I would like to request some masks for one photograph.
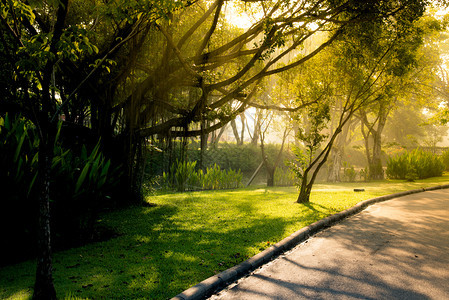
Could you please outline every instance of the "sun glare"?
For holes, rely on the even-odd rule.
[[[246,29],[250,28],[255,22],[264,15],[260,12],[252,12],[249,14],[247,10],[239,12],[239,9],[235,6],[233,2],[229,2],[231,3],[227,3],[224,9],[224,13],[226,21],[235,26],[239,28]]]

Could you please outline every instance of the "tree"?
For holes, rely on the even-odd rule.
[[[21,54],[20,59],[15,61],[18,68],[17,76],[23,85],[27,78],[32,82],[21,87],[23,95],[15,95],[17,100],[30,101],[29,108],[33,114],[31,118],[38,130],[39,140],[38,173],[37,186],[39,207],[38,238],[37,247],[38,251],[36,277],[33,299],[56,299],[56,293],[53,285],[50,232],[50,201],[49,196],[50,174],[50,167],[53,157],[53,150],[55,142],[58,122],[54,82],[52,78],[59,58],[68,54],[67,50],[76,51],[81,50],[69,45],[69,49],[61,49],[60,45],[63,38],[65,24],[68,8],[68,0],[59,2],[55,9],[55,20],[52,30],[46,33],[37,33],[31,25],[36,17],[30,7],[18,1],[10,2],[6,4],[2,2],[0,6],[3,12],[1,17],[3,34],[3,50],[12,52],[14,49]],[[34,34],[34,40],[25,34],[27,30]],[[8,38],[13,38],[15,43],[11,44],[4,41]]]
[[[345,29],[357,24],[396,14],[417,4],[411,0],[402,7],[393,1],[382,7],[376,3],[362,4],[358,1],[350,1],[339,3],[323,1],[307,5],[299,1],[294,1],[289,3],[258,1],[247,3],[248,9],[261,10],[261,17],[253,26],[243,31],[228,30],[221,18],[223,7],[223,1],[214,1],[209,7],[202,2],[197,3],[205,13],[197,18],[193,25],[182,30],[178,29],[175,21],[181,22],[182,18],[174,14],[172,23],[158,23],[158,28],[166,41],[166,53],[155,73],[148,73],[148,77],[142,79],[135,90],[143,91],[137,96],[138,102],[143,102],[153,88],[151,84],[156,76],[165,85],[156,90],[162,95],[152,99],[153,108],[168,112],[163,114],[166,118],[154,118],[146,123],[146,128],[137,129],[137,136],[142,138],[154,134],[174,137],[183,135],[197,136],[201,133],[213,132],[239,115],[248,107],[257,105],[253,101],[257,86],[263,78],[289,70],[301,65],[316,55],[337,39]],[[181,102],[176,104],[163,94],[169,94],[172,88],[199,90],[198,98],[186,105]],[[285,63],[285,58],[291,53],[300,48],[312,37],[323,31],[330,33],[314,44],[310,51],[304,51],[289,63]],[[177,127],[185,128],[187,123],[188,130],[176,130]],[[195,38],[198,42],[194,44],[187,42]],[[208,120],[207,124],[203,125],[201,120]]]
[[[388,126],[385,127],[385,141],[388,143],[398,145],[405,148],[414,148],[418,146],[420,141],[425,135],[424,128],[419,124],[424,124],[425,120],[420,106],[412,105],[398,107],[398,108],[394,110],[387,121]]]
[[[268,112],[261,120],[257,132],[259,132],[260,140],[260,145],[262,157],[263,162],[267,172],[267,186],[274,186],[275,174],[276,170],[280,163],[284,148],[285,143],[287,138],[291,131],[291,128],[288,123],[285,119],[285,116],[281,116],[277,115],[272,112]],[[265,146],[266,144],[266,136],[268,132],[268,129],[273,122],[281,122],[284,126],[281,141],[281,146],[276,156],[273,161],[270,160],[266,152]]]
[[[414,25],[407,30],[407,35],[400,36],[400,43],[393,51],[395,57],[402,57],[389,63],[389,75],[384,78],[386,85],[383,95],[376,104],[374,103],[368,107],[359,111],[358,116],[361,121],[361,129],[365,142],[365,150],[368,162],[369,178],[374,179],[383,179],[384,176],[381,159],[382,134],[389,116],[391,112],[398,108],[401,104],[408,105],[413,105],[418,108],[425,106],[430,106],[433,104],[429,100],[429,89],[426,83],[429,79],[433,77],[432,73],[437,61],[433,49],[429,49],[429,40],[431,41],[434,35],[443,28],[440,22],[431,17],[425,17],[414,23]]]
[[[328,158],[335,140],[345,125],[355,113],[366,107],[380,103],[386,96],[390,90],[394,80],[404,75],[410,68],[413,61],[411,57],[415,48],[409,49],[407,39],[411,39],[414,45],[418,45],[420,35],[413,31],[412,23],[406,22],[400,26],[394,28],[398,31],[393,31],[390,24],[378,19],[378,22],[358,24],[346,32],[345,39],[334,44],[331,49],[333,52],[326,61],[330,62],[326,70],[326,76],[314,77],[316,82],[307,82],[306,78],[302,80],[306,85],[302,90],[313,90],[318,91],[325,86],[333,87],[326,89],[331,92],[324,93],[327,107],[335,102],[336,98],[341,99],[341,112],[336,126],[331,133],[324,133],[324,129],[328,120],[326,110],[317,107],[313,111],[308,113],[312,130],[305,133],[300,133],[299,138],[308,150],[306,154],[307,159],[300,158],[298,159],[304,166],[298,165],[294,168],[301,179],[300,193],[297,201],[301,203],[308,202],[312,186],[319,171]],[[403,38],[404,31],[416,34],[411,37]],[[326,145],[318,151],[320,144],[328,137]],[[329,71],[334,73],[328,76]],[[338,84],[334,79],[338,78]],[[401,20],[400,14],[397,18]],[[420,15],[418,11],[416,17]]]
[[[50,167],[54,156],[53,152],[58,129],[58,123],[64,112],[69,120],[79,118],[84,121],[83,113],[85,108],[82,97],[94,74],[103,67],[108,68],[104,63],[109,55],[122,45],[121,41],[114,40],[111,47],[103,54],[103,58],[96,61],[89,60],[99,54],[98,49],[89,38],[93,36],[85,29],[87,24],[94,24],[85,19],[86,15],[76,15],[76,12],[86,12],[75,9],[75,15],[68,15],[70,4],[68,0],[46,2],[9,0],[0,2],[0,49],[9,61],[1,60],[2,66],[7,66],[7,70],[2,77],[2,94],[6,96],[0,100],[0,111],[3,116],[6,112],[22,115],[34,123],[37,129],[39,140],[37,190],[39,206],[39,211],[36,279],[33,296],[34,299],[56,299],[56,293],[53,285],[50,231]],[[90,72],[85,75],[82,66],[89,63]],[[94,124],[96,117],[94,109],[91,109],[91,120]],[[138,16],[131,20],[132,25],[140,24]],[[130,38],[133,34],[132,29],[124,38]],[[84,3],[73,1],[79,5]]]
[[[1,113],[20,112],[35,124],[40,134],[39,169],[39,182],[41,204],[42,260],[35,291],[36,296],[46,293],[52,298],[50,249],[48,219],[48,167],[52,160],[52,154],[58,119],[66,118],[64,124],[101,138],[105,151],[117,164],[123,163],[124,188],[130,196],[121,199],[140,199],[141,162],[147,137],[155,137],[171,146],[172,139],[200,136],[204,145],[208,134],[222,127],[251,106],[258,107],[253,101],[259,84],[264,78],[290,70],[304,64],[343,36],[345,32],[358,24],[366,24],[403,14],[414,18],[422,8],[420,1],[361,2],[356,0],[340,1],[246,1],[247,8],[262,12],[259,19],[249,28],[243,30],[229,26],[223,16],[224,1],[175,1],[133,0],[120,3],[75,0],[51,1],[33,1],[1,0],[1,52],[9,59],[0,61],[9,70],[1,76],[9,88],[1,88],[6,97],[0,99]],[[315,41],[309,51],[302,49],[294,59],[286,63],[286,58],[322,32],[328,33]],[[295,111],[291,106],[280,109]],[[272,105],[261,105],[268,109]]]
[[[341,182],[340,171],[343,163],[342,160],[345,155],[345,150],[347,145],[350,144],[351,138],[349,137],[354,128],[353,128],[356,123],[352,117],[348,122],[346,126],[343,127],[342,132],[338,135],[331,152],[330,156],[329,173],[328,171],[327,181],[332,182]],[[339,115],[337,112],[331,115]]]

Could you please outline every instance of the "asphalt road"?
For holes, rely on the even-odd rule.
[[[372,205],[365,210],[323,231],[229,287],[210,299],[352,299],[449,299],[449,190],[445,189],[415,194]]]

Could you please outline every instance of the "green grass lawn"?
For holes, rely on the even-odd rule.
[[[299,192],[293,187],[273,188],[258,187],[235,190],[198,192],[149,196],[147,201],[156,205],[152,207],[136,207],[106,214],[101,219],[102,224],[115,228],[120,234],[118,238],[60,252],[54,254],[54,269],[55,287],[60,298],[123,299],[164,299],[172,297],[191,286],[252,256],[300,229],[326,216],[348,208],[362,200],[406,190],[449,183],[449,175],[413,182],[387,181],[364,183],[316,184],[311,197],[311,203],[306,205],[294,203]],[[25,299],[31,297],[34,280],[35,261],[29,261],[0,269],[0,299]],[[365,192],[355,193],[353,188],[365,188]]]

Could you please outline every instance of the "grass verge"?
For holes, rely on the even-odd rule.
[[[258,187],[236,190],[196,192],[181,194],[168,194],[148,197],[147,201],[156,205],[151,207],[135,207],[103,215],[101,222],[117,230],[121,236],[110,240],[63,251],[54,254],[54,279],[59,298],[74,299],[117,299],[165,299],[173,296],[204,279],[243,261],[286,237],[297,230],[331,214],[344,210],[360,201],[386,194],[449,183],[447,176],[414,182],[386,181],[365,183],[317,184],[311,196],[311,202],[305,205],[295,203],[298,192],[293,187],[273,188]],[[28,299],[31,295],[34,281],[35,261],[28,261],[0,269],[0,299]],[[364,188],[366,192],[354,193],[353,188]]]

